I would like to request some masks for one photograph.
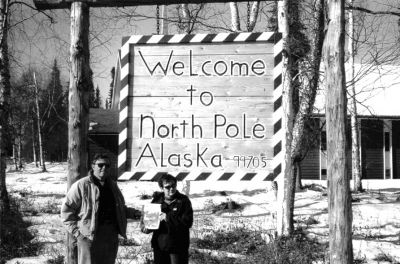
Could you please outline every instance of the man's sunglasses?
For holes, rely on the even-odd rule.
[[[106,167],[104,168],[108,168],[111,166],[107,163],[97,163],[94,165],[96,165],[100,168]]]
[[[176,184],[172,184],[174,185],[167,185],[162,188],[164,188],[168,190],[173,189],[171,188],[175,189],[176,188]]]

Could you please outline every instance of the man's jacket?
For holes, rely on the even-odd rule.
[[[82,235],[92,240],[96,231],[98,220],[98,212],[100,196],[100,190],[93,181],[92,174],[79,180],[72,185],[67,194],[61,209],[61,217],[68,230],[73,236],[77,238]],[[132,208],[127,208],[122,194],[115,181],[108,179],[104,184],[108,184],[113,194],[116,205],[116,217],[118,226],[119,234],[126,239],[127,218],[135,218],[135,214],[136,210]]]
[[[174,198],[174,201],[170,204],[164,203],[164,193],[160,193],[156,192],[153,197],[152,203],[161,204],[161,208],[162,212],[166,213],[166,220],[161,221],[159,229],[153,231],[152,242],[151,240],[152,247],[158,249],[172,253],[178,253],[188,251],[190,239],[189,230],[193,223],[193,211],[191,203],[188,197],[182,194],[177,191]]]

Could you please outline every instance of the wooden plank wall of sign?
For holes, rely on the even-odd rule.
[[[281,126],[282,108],[281,65],[282,47],[280,33],[234,33],[183,35],[171,35],[135,36],[124,38],[121,50],[120,130],[118,166],[121,180],[157,180],[159,176],[166,172],[173,174],[180,180],[229,180],[256,181],[273,180],[281,175],[281,163],[283,159],[281,144],[284,135]],[[223,164],[223,169],[211,165],[213,155],[220,153]],[[246,74],[240,71],[238,64],[233,68],[229,66],[244,60],[250,64]],[[239,158],[250,156],[258,157],[249,167]],[[240,131],[236,137],[235,128],[227,133],[225,129],[228,124],[236,124]],[[252,136],[250,127],[255,124],[267,124],[264,129],[260,125]],[[205,104],[200,103],[200,91],[211,91],[203,99]],[[227,124],[215,132],[215,122],[225,123]],[[200,159],[194,157],[206,149],[206,155]],[[181,159],[178,168],[171,168],[171,162],[177,164],[177,159]],[[170,161],[167,153],[180,153],[180,158],[176,154]],[[268,43],[272,48],[268,51],[264,43]],[[192,161],[183,158],[186,153]],[[182,121],[188,123],[183,130]],[[250,77],[236,78],[242,74]],[[263,60],[259,61],[261,55]]]

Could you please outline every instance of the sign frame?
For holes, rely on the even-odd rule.
[[[127,148],[129,131],[128,130],[128,111],[130,111],[130,107],[128,98],[129,94],[130,65],[129,61],[131,45],[141,45],[150,44],[155,45],[183,44],[222,43],[238,43],[265,42],[274,44],[273,94],[273,130],[272,143],[273,149],[272,168],[273,172],[263,173],[244,173],[240,171],[235,172],[213,171],[208,172],[199,168],[192,169],[188,172],[179,172],[175,175],[178,181],[186,180],[201,181],[209,180],[226,181],[230,180],[253,181],[272,181],[282,177],[282,164],[284,156],[282,145],[285,134],[282,127],[282,119],[283,115],[282,102],[282,34],[277,32],[263,32],[257,33],[247,32],[245,33],[194,34],[158,35],[135,35],[123,38],[120,53],[120,81],[119,104],[119,133],[118,172],[119,180],[139,180],[156,181],[161,175],[167,172],[160,169],[151,169],[147,171],[126,171],[127,167]]]

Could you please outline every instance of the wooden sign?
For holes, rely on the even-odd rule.
[[[120,148],[119,167],[122,178],[150,180],[165,172],[173,173],[181,180],[272,180],[280,174],[281,150],[281,107],[280,66],[281,56],[280,35],[272,33],[242,33],[238,34],[218,34],[133,36],[125,39],[121,52],[120,132],[119,139]]]

